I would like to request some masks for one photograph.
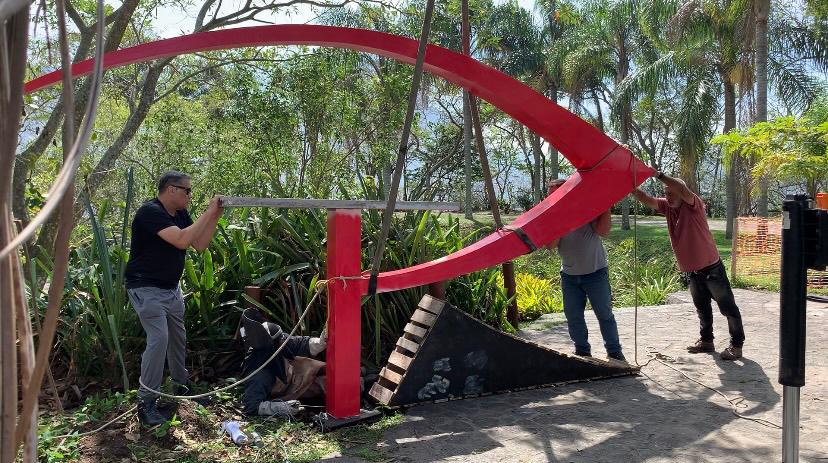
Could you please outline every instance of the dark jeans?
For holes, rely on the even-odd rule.
[[[714,264],[701,270],[687,273],[689,290],[698,314],[700,322],[700,336],[703,341],[710,342],[714,341],[713,328],[713,316],[711,300],[715,300],[722,315],[727,317],[732,346],[743,347],[745,336],[740,311],[736,303],[723,263],[719,261]]]
[[[598,320],[605,347],[608,354],[620,353],[622,350],[619,339],[617,324],[612,311],[611,290],[608,275],[608,271],[606,267],[590,274],[582,275],[571,275],[561,272],[561,283],[564,306],[564,312],[567,320],[569,333],[578,354],[584,354],[591,353],[591,347],[588,341],[588,331],[584,316],[585,306],[588,298]]]

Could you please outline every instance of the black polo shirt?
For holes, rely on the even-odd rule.
[[[187,210],[183,209],[176,211],[175,217],[170,215],[159,200],[156,198],[146,202],[137,210],[131,227],[132,235],[129,259],[125,270],[126,287],[130,289],[150,286],[165,289],[173,289],[177,287],[183,272],[186,251],[177,248],[160,237],[158,232],[171,226],[177,226],[182,229],[194,224]]]

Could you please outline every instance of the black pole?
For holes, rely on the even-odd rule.
[[[798,463],[799,423],[799,409],[800,387],[804,386],[806,325],[805,321],[807,269],[806,251],[810,243],[806,243],[806,237],[809,233],[806,215],[814,211],[809,211],[810,202],[805,195],[789,196],[783,203],[783,215],[780,283],[780,332],[779,383],[783,385],[783,463]]]
[[[806,211],[810,202],[804,195],[796,195],[792,199],[790,195],[783,203],[783,222],[781,252],[780,293],[780,338],[779,383],[786,386],[800,387],[804,385],[805,369],[805,355],[806,323],[805,319],[807,271],[806,266],[806,244],[805,240],[806,230]]]

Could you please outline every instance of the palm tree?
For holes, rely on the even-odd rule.
[[[490,44],[485,47],[479,47],[481,53],[488,62],[497,68],[515,77],[519,78],[539,92],[545,93],[547,85],[545,43],[541,29],[535,22],[531,13],[520,7],[515,1],[495,6],[490,13],[483,31],[478,34],[478,39]],[[544,163],[544,159],[540,137],[529,131],[525,131],[529,140],[532,156],[532,188],[534,202],[540,201],[544,196],[542,167]]]
[[[768,53],[768,20],[770,9],[770,0],[754,0],[753,7],[756,21],[755,44],[755,59],[756,109],[755,122],[767,122],[767,99],[768,75],[767,71]],[[760,182],[760,195],[757,208],[758,216],[768,217],[768,180],[764,176]]]
[[[601,104],[597,97],[598,93],[610,93],[611,100],[613,89],[626,79],[632,64],[633,50],[637,50],[641,35],[638,31],[637,2],[630,0],[592,0],[582,6],[579,16],[581,23],[572,36],[575,47],[565,58],[564,79],[567,89],[574,97],[581,94],[590,95],[595,100],[596,118],[599,128],[604,131]],[[627,100],[611,107],[611,118],[617,129],[620,142],[625,145],[629,145],[632,119],[631,112],[631,101]],[[622,202],[622,228],[626,230],[630,228],[629,219],[630,201],[626,197]],[[607,85],[608,80],[612,82],[612,87]]]
[[[697,166],[714,126],[711,121],[718,125],[719,96],[723,95],[724,117],[724,133],[736,127],[736,92],[750,83],[749,45],[752,40],[751,16],[744,2],[729,0],[690,0],[680,4],[670,1],[653,0],[645,7],[654,12],[645,16],[643,28],[654,42],[661,44],[661,55],[654,62],[643,66],[620,85],[621,101],[643,93],[654,93],[659,86],[681,81],[684,85],[681,108],[676,116],[680,165],[679,174],[693,191],[698,191]],[[735,163],[731,163],[727,184],[727,236],[731,236],[736,204]],[[663,19],[663,14],[672,10],[665,30],[656,21]]]
[[[574,19],[574,7],[570,2],[559,0],[538,0],[535,8],[542,13],[545,19],[545,28],[542,35],[545,59],[542,71],[542,92],[554,102],[558,103],[563,85],[563,71],[565,59],[570,50],[571,43],[566,38],[577,25]],[[560,168],[558,151],[550,145],[549,150],[550,165],[544,180],[548,178],[557,178]]]

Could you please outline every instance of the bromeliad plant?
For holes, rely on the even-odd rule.
[[[561,312],[563,308],[563,303],[562,294],[559,286],[553,286],[551,281],[540,278],[530,274],[522,273],[516,274],[516,296],[520,318],[523,320],[533,320],[544,314],[556,312]]]
[[[285,329],[291,329],[313,295],[317,281],[325,277],[326,247],[326,211],[312,210],[240,209],[231,211],[219,224],[217,232],[209,248],[203,252],[188,251],[181,287],[185,295],[188,351],[206,353],[207,357],[228,348],[237,329],[242,307],[246,302],[244,286],[261,286],[265,300],[256,304]],[[127,201],[120,205],[105,201],[96,208],[87,203],[87,215],[92,238],[80,241],[74,249],[59,333],[60,350],[81,375],[99,375],[106,371],[120,371],[125,389],[129,388],[128,378],[137,376],[137,358],[143,347],[142,329],[126,295],[124,275],[128,254],[127,226],[131,221],[132,185],[131,174],[128,178]],[[447,220],[428,211],[395,214],[381,270],[403,268],[449,254],[479,239],[487,230],[461,230],[459,219]],[[393,347],[426,288],[413,288],[365,298],[362,305],[363,356],[366,362],[379,364]],[[499,267],[456,278],[449,283],[448,298],[453,305],[494,326],[509,329],[504,317],[508,299],[497,283]],[[375,210],[363,213],[362,268],[369,268],[373,250],[373,240],[381,225],[381,214]],[[322,293],[310,310],[299,333],[312,335],[321,332],[327,317],[326,294]],[[38,263],[38,268],[48,271],[49,263]]]
[[[120,371],[124,391],[129,391],[129,374],[123,352],[134,350],[132,344],[139,329],[137,319],[128,301],[124,281],[128,256],[126,239],[133,193],[133,178],[131,168],[126,177],[126,201],[118,206],[104,200],[96,211],[85,197],[86,213],[92,233],[92,242],[75,248],[72,268],[77,269],[71,273],[67,284],[71,298],[66,298],[64,305],[75,316],[70,321],[67,332],[77,337],[72,344],[78,344],[84,348],[79,351],[70,351],[73,365],[88,369],[90,360],[74,356],[93,355],[98,351],[106,352],[101,366],[108,371]],[[109,215],[120,207],[123,213],[119,222],[111,229],[102,224],[110,222]],[[114,368],[116,364],[121,368]]]

